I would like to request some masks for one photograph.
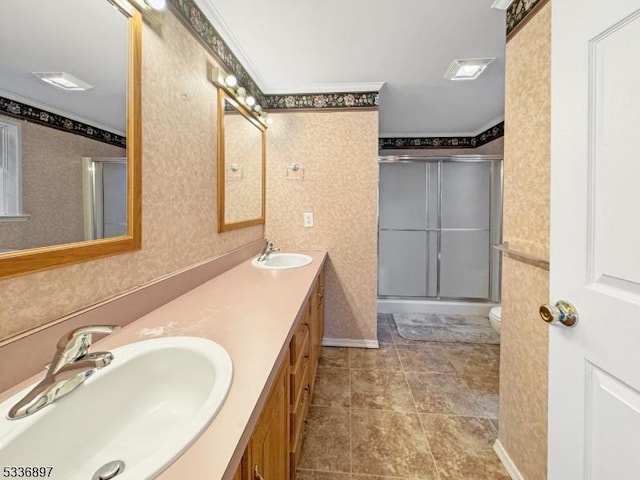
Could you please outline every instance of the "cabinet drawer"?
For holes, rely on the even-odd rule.
[[[302,390],[309,381],[310,350],[309,333],[305,337],[305,342],[303,343],[304,349],[301,351],[296,363],[291,372],[290,381],[290,404],[295,408],[299,401]]]
[[[290,364],[294,366],[296,363],[305,347],[305,341],[308,345],[308,338],[307,338],[310,327],[309,318],[309,313],[308,308],[305,308],[299,325],[290,343]]]
[[[303,375],[303,382],[301,382],[301,389],[298,402],[294,404],[290,419],[291,443],[291,451],[295,451],[297,445],[300,441],[301,437],[302,427],[304,423],[310,402],[310,395],[309,368],[305,368]]]

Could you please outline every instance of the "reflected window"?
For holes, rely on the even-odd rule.
[[[22,209],[21,140],[21,124],[0,117],[0,219],[9,220],[21,220],[25,218]]]

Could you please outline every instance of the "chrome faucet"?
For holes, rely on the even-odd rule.
[[[274,247],[274,243],[271,241],[267,241],[267,243],[265,247],[262,252],[257,259],[258,262],[264,262],[269,259],[269,255],[273,252],[278,251],[281,249]]]
[[[114,356],[109,352],[103,352],[89,353],[88,350],[92,342],[92,334],[109,334],[120,328],[119,326],[97,325],[81,327],[66,334],[58,340],[56,352],[43,380],[38,383],[30,392],[11,408],[8,414],[8,419],[19,419],[36,412],[75,389],[96,371],[110,364]]]

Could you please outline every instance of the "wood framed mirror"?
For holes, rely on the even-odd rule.
[[[6,0],[0,8],[0,30],[11,40],[2,47],[10,48],[0,69],[0,120],[18,128],[17,157],[22,166],[17,176],[19,183],[17,190],[22,197],[17,213],[0,209],[0,279],[131,251],[141,248],[141,40],[142,19],[140,12],[125,0],[65,0],[61,2],[42,2],[38,0]],[[110,179],[119,178],[118,217],[97,233],[88,233],[87,222],[92,210],[86,205],[89,197],[82,185],[93,162],[104,157],[120,157],[108,165]],[[58,79],[46,81],[38,73],[67,72],[89,85],[83,92]],[[116,195],[106,190],[107,177],[96,181],[104,198]],[[81,145],[70,152],[66,149],[70,144]]]
[[[244,107],[233,99],[222,89],[218,87],[218,231],[222,232],[265,223],[265,194],[266,128],[246,111]]]

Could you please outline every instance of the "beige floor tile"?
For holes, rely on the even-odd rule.
[[[470,480],[506,480],[510,478],[494,452],[492,446],[495,439],[495,431],[489,419],[480,418],[442,415],[428,415],[422,414],[420,417],[431,446],[441,479]]]
[[[354,348],[350,349],[350,365],[352,369],[382,370],[395,371],[401,371],[400,361],[394,345],[386,344],[380,344],[380,348],[376,349],[368,349]]]
[[[421,344],[413,345],[397,345],[396,348],[404,371],[443,373],[454,373],[455,371],[453,366],[446,356],[446,349],[434,342],[421,342]]]
[[[481,344],[460,343],[458,344],[449,344],[445,346],[446,350],[446,356],[453,365],[457,372],[464,375],[497,375],[499,371],[499,355],[496,355],[496,351],[491,345]]]
[[[326,367],[349,368],[349,348],[335,347],[322,347],[319,362],[319,366]]]
[[[350,474],[346,473],[328,472],[321,472],[317,471],[305,470],[298,469],[296,473],[296,480],[350,480]]]
[[[311,404],[317,406],[330,407],[335,406],[350,407],[349,369],[340,368],[318,367],[316,377],[316,384]]]
[[[311,406],[307,417],[308,421],[305,431],[299,465],[300,469],[339,472],[350,472],[350,457],[349,450],[350,446],[349,409],[338,407],[323,407]]]
[[[352,408],[367,409],[392,410],[410,412],[416,412],[415,406],[412,395],[403,373],[399,372],[355,369],[350,371],[351,379],[351,404]]]
[[[462,378],[454,374],[425,373],[407,372],[406,376],[419,412],[428,413],[437,413],[476,416],[483,416],[483,411],[477,403]]]
[[[422,428],[417,414],[369,410],[352,409],[351,415],[352,441],[352,474],[361,474],[433,480],[437,479],[437,475],[432,457],[430,453],[426,437]]]
[[[493,418],[497,418],[498,414],[499,396],[499,375],[481,376],[477,376],[463,375],[462,378],[471,391],[480,407],[483,409],[484,416]]]

